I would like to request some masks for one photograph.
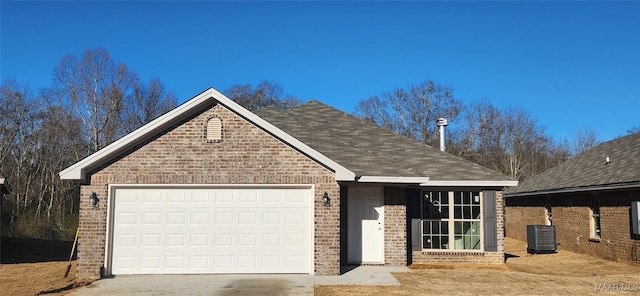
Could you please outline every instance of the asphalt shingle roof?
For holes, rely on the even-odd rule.
[[[259,116],[326,156],[352,171],[358,176],[428,177],[432,180],[453,181],[507,181],[512,180],[501,174],[474,163],[444,152],[388,130],[316,101],[312,101],[288,110],[280,111],[268,108],[254,112]]]
[[[568,191],[588,188],[592,187],[618,185],[640,182],[640,132],[601,144],[561,164],[523,182],[517,187],[508,189],[504,195],[517,195],[535,192],[544,192],[562,190]],[[611,163],[605,162],[608,156]]]

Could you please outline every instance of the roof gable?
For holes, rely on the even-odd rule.
[[[205,91],[172,110],[116,141],[65,169],[59,173],[61,179],[84,180],[86,172],[118,156],[139,143],[161,132],[173,124],[186,117],[207,107],[216,102],[221,104],[274,136],[320,163],[334,172],[337,181],[351,181],[355,179],[355,174],[326,156],[322,154],[241,106],[212,88]]]
[[[407,178],[428,178],[419,185],[430,186],[515,186],[518,182],[489,169],[398,134],[316,101],[315,100],[282,112],[272,109],[262,110],[255,112],[259,115],[316,150],[321,152],[352,171],[359,177],[401,176]]]
[[[640,133],[638,133],[603,143],[563,163],[525,181],[517,188],[513,188],[504,194],[506,196],[519,196],[549,193],[584,191],[600,188],[640,187]]]

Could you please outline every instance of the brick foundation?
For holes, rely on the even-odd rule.
[[[504,254],[501,252],[455,252],[445,251],[441,252],[429,251],[413,251],[412,254],[414,264],[448,264],[446,263],[455,264],[481,264],[485,265],[492,264],[504,264]]]

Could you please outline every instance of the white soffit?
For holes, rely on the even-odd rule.
[[[509,187],[518,186],[518,181],[513,180],[503,181],[444,181],[440,181],[437,180],[433,181],[428,181],[420,184],[420,186],[426,187],[431,186],[456,186],[473,187],[494,186]]]
[[[358,180],[358,182],[363,183],[398,183],[419,184],[424,183],[429,181],[430,177],[403,177],[381,176],[361,176]]]
[[[196,108],[210,99],[215,100],[221,104],[282,140],[284,142],[289,144],[335,172],[335,177],[337,181],[354,181],[356,174],[293,137],[225,96],[213,88],[210,88],[172,110],[96,152],[72,165],[59,173],[60,179],[75,180],[84,180],[85,170],[107,159],[136,141],[163,128],[166,124]]]

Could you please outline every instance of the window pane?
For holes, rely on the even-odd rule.
[[[463,209],[463,219],[471,219],[471,211],[470,206],[464,206]]]
[[[454,206],[454,219],[462,219],[462,207],[460,206]]]
[[[472,211],[472,219],[478,219],[482,218],[480,216],[480,207],[478,206],[473,206]]]
[[[440,238],[439,236],[436,236],[432,237],[432,248],[436,249],[440,249],[441,247]]]
[[[442,206],[448,204],[447,199],[441,200],[441,192],[423,192],[423,219],[439,219],[443,217],[443,216],[448,217],[448,212],[445,214],[443,214],[443,211],[448,211],[448,207],[444,207]]]
[[[440,198],[440,200],[439,200],[442,205],[448,205],[449,203],[449,201],[448,192],[439,192]]]
[[[431,249],[432,247],[431,241],[431,237],[429,236],[424,236],[423,239],[423,248],[427,249]]]
[[[460,192],[454,192],[454,203],[457,204],[461,204],[462,202],[462,193]]]
[[[449,233],[448,228],[448,222],[440,222],[441,228],[441,234],[447,235]]]
[[[430,223],[432,222],[428,221],[423,221],[423,234],[429,234],[431,233],[430,228],[431,230]]]
[[[449,206],[442,206],[441,214],[441,218],[446,219],[450,218],[449,217]]]
[[[473,195],[472,204],[477,205],[481,204],[480,203],[480,196],[479,192],[473,192],[472,195]]]
[[[436,222],[431,224],[433,225],[432,226],[433,234],[440,234],[440,223]]]
[[[467,204],[471,204],[471,193],[469,192],[464,192],[463,199],[463,203],[469,205]]]
[[[454,248],[457,249],[480,249],[480,222],[455,222],[455,229],[456,231],[454,239],[455,239]]]

